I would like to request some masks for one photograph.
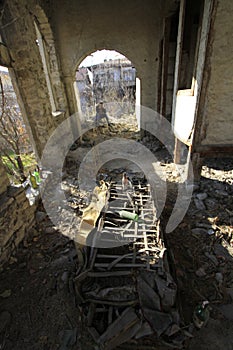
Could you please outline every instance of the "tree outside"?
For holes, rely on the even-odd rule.
[[[31,167],[35,166],[35,158],[33,154],[29,139],[17,101],[16,95],[13,89],[9,75],[7,72],[0,72],[0,92],[1,90],[0,99],[0,152],[4,166],[12,182],[21,183],[25,181]]]

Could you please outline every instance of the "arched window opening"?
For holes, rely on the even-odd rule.
[[[35,21],[34,23],[36,31],[36,35],[37,37],[36,42],[38,46],[41,58],[44,71],[45,75],[46,82],[48,90],[51,107],[53,116],[56,116],[57,112],[57,110],[54,95],[53,91],[52,86],[51,80],[48,67],[46,53],[44,40],[39,29]]]
[[[36,166],[36,161],[35,157],[26,127],[19,105],[12,81],[7,68],[0,66],[0,150],[1,160],[11,183],[14,184],[18,184],[24,182],[29,174],[29,171],[33,171]]]

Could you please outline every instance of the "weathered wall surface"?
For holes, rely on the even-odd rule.
[[[28,231],[35,223],[35,215],[36,205],[30,206],[23,187],[10,187],[7,191],[1,194],[0,199],[0,265],[6,262],[12,254],[19,244],[24,238]]]
[[[43,69],[38,47],[36,43],[36,38],[35,31],[32,19],[28,14],[25,3],[21,1],[21,5],[17,1],[13,1],[8,4],[5,14],[8,13],[8,16],[4,15],[2,19],[2,24],[4,28],[4,39],[7,43],[8,48],[12,59],[12,66],[14,70],[16,82],[17,82],[23,102],[25,110],[23,114],[28,118],[31,129],[31,132],[38,148],[38,153],[40,154],[46,141],[45,129],[49,130],[53,128],[53,123],[49,101]],[[16,20],[9,24],[9,17]],[[20,32],[20,36],[16,34]]]
[[[5,170],[2,163],[1,158],[0,159],[0,195],[6,191],[8,186],[10,185],[9,180],[8,178]]]
[[[174,1],[150,0],[143,2],[141,0],[115,1],[103,1],[89,0],[81,1],[71,0],[62,3],[62,8],[56,7],[49,7],[51,22],[59,51],[64,77],[68,80],[70,79],[74,81],[74,74],[80,62],[89,54],[99,49],[114,49],[122,53],[135,65],[137,72],[137,76],[141,79],[142,93],[142,104],[152,108],[156,110],[159,55],[159,46],[163,33],[163,22],[164,16],[168,14],[170,5],[174,11]]]
[[[217,2],[216,15],[213,25],[211,35],[211,43],[209,52],[206,54],[210,55],[207,61],[206,70],[208,70],[209,79],[206,90],[202,92],[206,96],[203,110],[202,133],[202,139],[201,143],[204,145],[213,144],[233,144],[233,111],[232,107],[233,99],[233,40],[233,22],[232,18],[233,8],[233,0],[220,0]]]

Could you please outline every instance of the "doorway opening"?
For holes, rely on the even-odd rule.
[[[123,123],[139,128],[139,121],[137,104],[140,104],[140,85],[136,76],[136,69],[133,64],[129,59],[118,52],[113,50],[98,50],[87,56],[80,64],[76,72],[75,81],[75,88],[77,101],[81,117],[81,124],[95,121],[96,115],[96,107],[101,101],[104,104],[110,123],[115,124]]]

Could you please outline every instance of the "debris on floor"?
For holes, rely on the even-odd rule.
[[[6,266],[0,272],[0,348],[6,350],[100,350],[102,345],[106,348],[120,350],[136,349],[137,343],[140,350],[165,350],[182,347],[191,350],[232,350],[233,344],[232,304],[233,300],[233,165],[232,160],[214,159],[206,162],[203,167],[200,183],[195,185],[191,204],[183,220],[175,230],[164,237],[162,233],[176,200],[178,175],[167,151],[157,142],[146,139],[141,141],[153,151],[164,170],[167,180],[167,201],[158,226],[155,220],[147,246],[156,248],[151,255],[144,250],[146,241],[140,236],[138,246],[131,240],[126,244],[109,248],[88,246],[77,255],[73,236],[69,236],[71,228],[66,216],[66,205],[73,212],[77,220],[73,223],[75,232],[80,225],[83,213],[91,201],[90,193],[80,190],[77,176],[77,172],[82,159],[92,146],[92,135],[90,131],[84,138],[82,145],[76,144],[67,156],[63,179],[59,189],[65,192],[67,203],[54,203],[54,213],[61,218],[61,230],[50,221],[40,202],[36,216],[37,225],[28,234]],[[109,203],[104,221],[95,224],[104,225],[106,232],[117,232],[113,239],[127,240],[135,231],[135,227],[147,225],[146,220],[151,220],[150,214],[141,221],[141,211],[140,198],[135,200],[120,191],[120,196]],[[206,325],[199,328],[193,326],[193,315],[196,307],[204,301],[209,301],[209,314]],[[119,186],[124,171],[131,173],[131,167],[121,162],[109,170],[103,167],[100,172],[116,179]],[[124,211],[138,212],[139,220],[125,219],[115,213],[114,205],[117,201],[128,201]],[[120,126],[124,136],[138,140],[138,133],[126,127]],[[99,140],[106,139],[109,133],[104,127],[95,132]],[[116,125],[110,133],[119,133]],[[138,178],[143,182],[143,177],[137,173]]]
[[[125,191],[122,184],[112,180],[107,186],[102,183],[98,190],[95,189],[95,198],[83,213],[79,234],[82,236],[81,243],[85,240],[86,245],[76,244],[79,260],[79,266],[77,275],[74,280],[77,299],[84,322],[95,343],[102,349],[111,350],[124,343],[132,341],[140,348],[144,341],[144,337],[152,335],[159,341],[174,348],[182,349],[187,338],[188,332],[183,332],[179,314],[176,308],[176,285],[170,273],[166,249],[164,244],[159,222],[156,217],[156,211],[149,186],[146,182],[142,183],[134,178],[133,186],[129,191]],[[123,216],[119,215],[123,209],[128,215]],[[88,225],[88,230],[84,230],[84,224]],[[96,215],[100,216],[97,224]],[[94,220],[91,219],[90,208]],[[132,221],[132,217],[137,219]]]

